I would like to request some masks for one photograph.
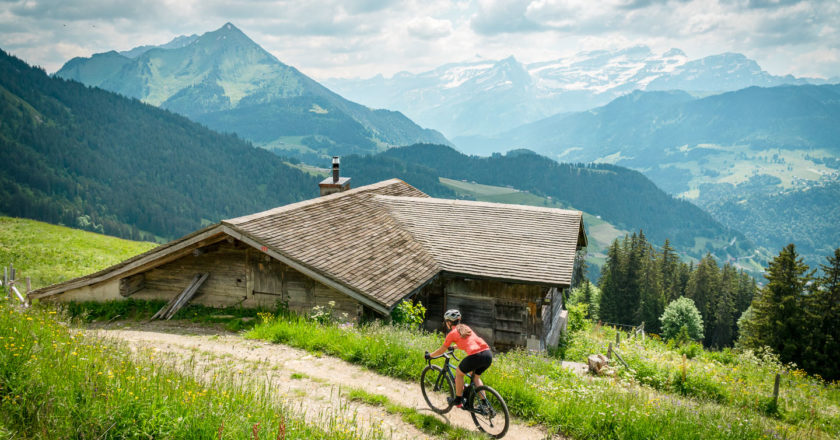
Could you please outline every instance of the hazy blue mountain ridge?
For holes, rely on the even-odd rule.
[[[771,254],[791,242],[800,246],[804,257],[811,265],[836,246],[840,207],[840,131],[840,84],[766,87],[754,87],[698,99],[679,91],[635,92],[617,99],[605,106],[583,112],[556,116],[523,126],[494,137],[457,138],[456,143],[466,152],[506,151],[512,148],[530,148],[560,161],[614,163],[641,171],[667,192],[694,200],[727,227],[740,231]]]
[[[375,110],[346,100],[292,67],[281,62],[254,42],[232,24],[228,23],[219,29],[194,38],[188,37],[160,47],[145,47],[132,52],[134,59],[110,51],[107,57],[98,54],[86,59],[74,59],[57,72],[58,76],[97,86],[177,112],[219,131],[232,132],[268,148],[286,150],[288,154],[316,156],[352,152],[374,152],[389,146],[424,142],[449,143],[439,132],[419,127],[399,112]]]
[[[617,99],[605,106],[579,113],[559,115],[525,125],[493,137],[459,138],[459,146],[468,151],[485,153],[525,147],[565,161],[599,161],[616,154],[611,161],[635,168],[649,167],[698,154],[690,151],[680,151],[680,147],[706,144],[751,146],[755,151],[778,148],[799,149],[825,149],[840,155],[840,147],[836,140],[840,134],[840,85],[755,87],[697,99],[684,92],[635,92]]]
[[[594,50],[558,59],[523,64],[510,57],[503,60],[483,60],[447,64],[426,72],[417,73],[401,72],[388,79],[380,75],[365,79],[328,79],[323,82],[344,96],[363,104],[398,109],[420,124],[438,129],[451,138],[476,135],[492,135],[560,113],[577,112],[605,105],[614,99],[636,90],[684,90],[699,96],[736,90],[751,86],[767,87],[785,84],[823,84],[825,80],[773,75],[761,69],[756,62],[740,54],[728,53],[692,60],[682,51],[675,48],[659,55],[644,45],[614,50]]]

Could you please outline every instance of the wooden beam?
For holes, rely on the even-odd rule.
[[[193,249],[192,254],[193,256],[197,256],[213,252],[217,250],[223,241],[221,239],[220,241],[204,246]],[[232,237],[227,236],[227,239],[231,239]]]
[[[119,287],[119,291],[120,295],[124,297],[128,297],[141,290],[145,287],[145,273],[138,274],[123,278],[120,279]]]
[[[162,319],[169,319],[192,298],[198,289],[209,276],[209,273],[204,273],[202,274],[196,274],[192,280],[182,292],[175,296],[162,308],[154,315],[149,320]]]
[[[192,283],[184,292],[171,310],[166,314],[166,320],[170,319],[184,306],[191,300],[201,286],[209,277],[210,273],[196,274],[200,277]]]
[[[319,273],[292,259],[276,251],[269,247],[266,247],[265,253],[313,279],[323,284],[349,296],[373,309],[384,316],[389,316],[390,310],[383,305],[378,303],[346,286]],[[256,249],[262,249],[264,245],[252,237],[238,230],[233,227],[223,223],[222,226],[225,233],[251,246]]]

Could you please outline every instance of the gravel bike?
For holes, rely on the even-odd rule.
[[[486,385],[473,387],[473,374],[469,374],[469,384],[465,385],[463,409],[469,412],[475,424],[479,430],[495,438],[502,438],[507,432],[510,421],[509,411],[504,400],[497,391]],[[421,389],[425,400],[432,410],[440,414],[444,414],[450,411],[453,406],[452,400],[455,396],[454,373],[457,368],[449,359],[461,360],[454,354],[454,349],[450,348],[446,353],[426,360],[428,365],[421,372]],[[430,361],[441,357],[445,358],[443,366],[433,365]]]

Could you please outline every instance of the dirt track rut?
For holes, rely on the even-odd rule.
[[[311,423],[320,423],[325,415],[341,414],[346,418],[354,419],[358,429],[366,431],[379,429],[396,439],[420,439],[433,438],[402,420],[399,415],[390,414],[382,408],[349,401],[343,395],[342,390],[358,388],[373,394],[384,395],[393,403],[435,416],[446,422],[473,431],[475,427],[468,413],[454,410],[444,416],[437,415],[428,409],[417,382],[407,382],[380,375],[337,358],[326,356],[316,357],[305,351],[279,344],[244,339],[239,336],[200,329],[188,329],[157,324],[132,324],[131,327],[112,327],[90,331],[97,336],[124,342],[133,350],[149,349],[165,355],[173,362],[196,375],[200,379],[205,379],[215,371],[258,371],[284,401],[301,410]],[[556,438],[540,427],[526,425],[514,419],[505,439],[541,439]]]

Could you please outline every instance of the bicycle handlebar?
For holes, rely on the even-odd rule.
[[[447,351],[440,355],[433,357],[428,358],[429,364],[432,359],[438,359],[442,357],[451,358],[449,357],[456,359],[454,360],[458,361],[462,360],[458,358],[454,353],[455,349],[454,347],[450,347]]]

